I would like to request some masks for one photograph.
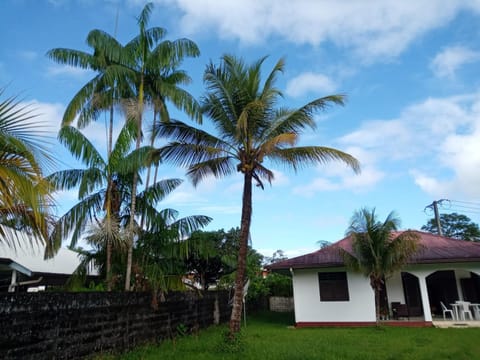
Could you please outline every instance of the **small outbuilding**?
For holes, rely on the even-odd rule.
[[[52,259],[44,259],[45,246],[31,241],[26,236],[19,236],[19,243],[15,246],[0,241],[0,292],[31,291],[40,291],[53,286],[63,286],[79,265],[81,260],[76,252],[62,247]]]

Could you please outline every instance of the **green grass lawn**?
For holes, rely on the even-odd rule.
[[[227,326],[212,327],[201,331],[197,334],[166,341],[156,346],[146,346],[121,356],[105,356],[98,359],[197,359],[320,359],[324,360],[343,359],[352,359],[361,360],[372,359],[393,360],[410,359],[441,360],[445,359],[460,360],[471,360],[480,359],[480,328],[445,329],[429,328],[405,328],[391,327],[369,328],[312,328],[296,329],[288,326],[293,323],[292,315],[267,313],[248,317],[242,336],[243,350],[239,353],[231,353],[222,341]]]

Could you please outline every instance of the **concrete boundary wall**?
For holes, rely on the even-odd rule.
[[[293,312],[294,310],[294,301],[293,297],[273,297],[273,296],[269,298],[269,310],[275,312]]]
[[[0,294],[0,359],[76,359],[102,352],[121,352],[141,344],[172,338],[179,334],[194,332],[201,328],[228,321],[231,309],[228,305],[228,294],[224,292],[207,292],[202,295],[190,292],[172,292],[166,295],[164,301],[158,300],[158,310],[153,310],[151,304],[153,296],[149,293],[116,293],[96,292],[74,293],[24,293]]]

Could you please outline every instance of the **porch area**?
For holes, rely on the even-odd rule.
[[[396,326],[407,326],[411,324],[429,323],[436,327],[480,327],[480,269],[472,264],[437,264],[433,266],[413,266],[387,280],[381,299],[381,307],[386,324]]]
[[[466,320],[468,321],[460,320],[444,320],[443,318],[433,317],[433,321],[425,321],[423,317],[413,317],[409,319],[389,320],[381,320],[380,324],[385,326],[400,327],[424,327],[447,328],[480,328],[480,320]]]

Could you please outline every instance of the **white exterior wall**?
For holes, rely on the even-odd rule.
[[[469,272],[473,272],[480,276],[480,263],[445,263],[443,264],[431,264],[413,265],[407,266],[402,271],[411,273],[417,276],[423,276],[425,277],[437,271],[446,270],[452,270],[456,272],[456,276],[463,275],[460,277],[465,277],[468,273]]]
[[[330,268],[328,269],[312,269],[294,270],[293,279],[294,302],[296,322],[373,322],[376,320],[375,315],[375,306],[374,293],[370,286],[368,279],[360,274],[347,272],[347,279],[349,295],[349,301],[320,301],[320,297],[318,272],[327,272],[346,271],[340,267],[336,269]]]

